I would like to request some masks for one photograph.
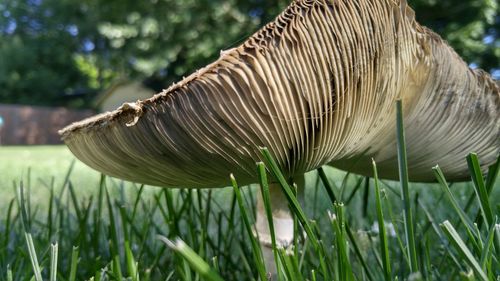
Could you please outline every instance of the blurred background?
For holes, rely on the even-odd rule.
[[[290,3],[285,0],[36,0],[0,0],[0,145],[51,144],[61,143],[56,131],[69,123],[102,111],[112,110],[124,102],[147,98],[197,69],[217,58],[221,50],[237,46],[264,24],[270,21]],[[496,0],[408,0],[409,4],[414,8],[419,22],[429,27],[446,39],[473,68],[480,67],[491,73],[496,79],[500,78],[499,6]]]

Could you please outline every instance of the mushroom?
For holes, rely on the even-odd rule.
[[[395,146],[395,101],[401,98],[405,111],[405,125],[410,179],[416,181],[433,181],[432,166],[438,163],[452,181],[466,178],[467,168],[462,158],[471,150],[479,154],[485,167],[494,161],[500,149],[500,102],[499,85],[484,71],[471,69],[439,36],[416,22],[413,11],[404,0],[333,0],[296,0],[272,22],[263,27],[238,47],[222,52],[219,59],[149,99],[125,104],[116,110],[75,123],[60,131],[63,140],[76,157],[91,167],[108,175],[136,182],[167,187],[213,188],[228,186],[230,172],[243,184],[257,182],[255,163],[262,160],[259,147],[267,147],[286,176],[299,179],[304,173],[329,163],[344,169],[366,175],[371,173],[371,158],[376,160],[380,177],[397,178],[397,152]],[[290,242],[291,218],[284,199],[275,186],[271,186],[273,213],[278,224],[277,233],[282,245]],[[260,207],[257,216],[257,233],[266,238],[265,212]]]

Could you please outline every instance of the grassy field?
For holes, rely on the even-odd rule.
[[[84,194],[95,191],[95,186],[99,185],[100,174],[79,161],[75,161],[74,157],[66,146],[60,145],[55,146],[0,146],[0,213],[5,212],[9,201],[15,196],[14,187],[19,187],[21,180],[29,189],[29,197],[41,207],[46,207],[48,203],[46,199],[52,186],[56,192],[60,190],[64,183],[66,175],[74,160],[74,166],[72,169],[70,179],[77,188],[75,192]]]
[[[19,184],[21,180],[25,182],[31,181],[35,186],[49,186],[54,179],[54,186],[60,186],[64,183],[65,174],[70,167],[75,158],[67,148],[66,146],[60,145],[52,146],[0,146],[0,192],[12,192],[13,183]],[[100,174],[78,161],[76,161],[71,178],[75,185],[94,187],[99,183]],[[39,192],[45,192],[47,191],[31,190],[36,194]]]
[[[38,147],[0,147],[0,280],[236,280],[256,280],[265,278],[260,249],[254,247],[252,231],[243,221],[252,224],[258,185],[242,188],[241,197],[237,186],[216,190],[167,190],[155,187],[144,187],[105,177],[76,161],[72,167],[73,158],[65,146],[42,146]],[[307,177],[304,212],[293,196],[288,198],[297,219],[296,240],[293,249],[274,249],[279,261],[280,280],[405,280],[495,280],[500,273],[500,226],[496,222],[500,208],[500,191],[498,180],[486,179],[482,182],[455,184],[449,189],[446,184],[411,184],[408,202],[401,201],[401,183],[380,181],[348,174],[324,166],[325,177],[318,176],[321,171],[311,171]],[[24,206],[14,200],[21,178],[24,183]],[[407,234],[408,223],[403,211],[406,207],[412,215],[412,230]],[[268,173],[279,177],[279,171],[268,162]],[[285,192],[289,186],[283,181],[282,187]],[[411,251],[409,241],[415,244]]]

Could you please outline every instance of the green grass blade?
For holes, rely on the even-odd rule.
[[[337,202],[337,196],[336,196],[332,187],[322,167],[321,167],[317,169],[319,176],[323,184],[332,203]]]
[[[217,256],[214,256],[212,259],[213,268],[214,268],[216,272],[220,272],[220,270],[219,261]]]
[[[130,278],[134,281],[139,281],[139,277],[137,268],[137,264],[134,258],[134,256],[130,246],[130,237],[129,232],[127,228],[128,223],[127,222],[127,218],[126,211],[124,207],[120,207],[120,212],[123,229],[124,239],[124,246],[126,262],[127,270],[128,273]]]
[[[386,230],[380,193],[380,189],[378,179],[378,174],[376,165],[375,161],[372,160],[374,180],[376,205],[377,217],[379,232],[380,245],[384,275],[385,280],[388,281],[392,279],[391,265],[390,260],[388,239]]]
[[[261,190],[261,194],[262,196],[268,222],[271,238],[271,244],[274,258],[276,267],[277,276],[277,280],[282,280],[279,256],[277,248],[276,241],[274,226],[272,214],[269,186],[266,173],[266,168],[263,162],[257,163],[257,168]]]
[[[51,256],[50,269],[50,275],[49,280],[52,281],[56,281],[57,277],[57,271],[58,253],[58,245],[59,244],[55,243],[51,245],[51,253],[50,258]]]
[[[288,280],[298,281],[302,281],[304,280],[299,268],[296,258],[293,256],[293,252],[289,253],[286,249],[281,248],[278,251],[280,258],[283,262],[284,266],[283,266]]]
[[[458,215],[464,225],[471,231],[474,229],[473,223],[459,205],[452,193],[450,188],[439,166],[438,165],[432,168],[434,172],[435,176],[438,181],[439,185],[443,191],[446,197]]]
[[[352,233],[348,224],[346,222],[345,226],[346,232],[350,240],[355,253],[365,272],[366,276],[370,281],[374,280],[371,270],[361,252],[360,248],[356,239]]]
[[[397,138],[399,173],[400,180],[404,214],[404,224],[408,255],[410,262],[410,272],[418,272],[418,265],[416,247],[414,227],[412,215],[411,201],[409,193],[409,184],[408,169],[406,153],[405,135],[404,130],[403,118],[402,101],[398,99],[396,103],[397,115]]]
[[[240,211],[244,224],[246,230],[250,240],[252,248],[252,251],[260,279],[265,280],[267,279],[266,274],[266,270],[263,259],[262,254],[259,243],[255,237],[250,222],[248,214],[247,214],[245,206],[243,202],[243,198],[239,187],[233,175],[231,173],[230,178]]]
[[[278,166],[274,159],[267,148],[261,148],[261,152],[267,163],[266,167],[269,167],[271,171],[274,176],[278,181],[283,189],[285,196],[286,196],[292,211],[297,217],[305,231],[309,240],[310,240],[314,249],[318,251],[319,257],[320,265],[324,274],[325,274],[325,279],[330,279],[329,272],[325,263],[325,256],[324,248],[320,246],[320,244],[315,233],[313,232],[312,228],[291,188],[285,179]]]
[[[49,202],[49,206],[47,214],[47,230],[48,228],[47,236],[47,240],[49,240],[52,238],[53,224],[53,217],[52,219],[54,200],[54,177],[52,177],[52,179],[50,189]]]
[[[178,220],[176,217],[177,213],[174,206],[172,190],[167,189],[162,193],[164,193],[165,201],[167,206],[168,212],[168,216],[165,216],[167,223],[169,226],[170,231],[173,236],[177,236],[181,233],[179,231]]]
[[[294,259],[294,262],[299,263],[298,259],[299,255],[299,238],[301,235],[299,222],[297,216],[293,213],[292,212],[293,228],[293,236],[292,243],[293,247],[292,249],[294,253],[293,254],[288,257]],[[292,190],[294,194],[294,195],[298,200],[298,187],[295,182],[294,182],[292,186]]]
[[[79,207],[77,198],[73,185],[71,181],[68,181],[68,187],[73,205],[75,209],[76,214],[78,221],[81,221],[82,219],[82,212]]]
[[[433,272],[432,273],[431,257],[430,252],[431,254],[431,249],[429,239],[429,235],[427,234],[426,233],[423,239],[423,267],[424,267],[422,271],[427,278],[429,278],[432,276]]]
[[[24,194],[24,188],[22,180],[20,183],[19,194],[19,204],[21,216],[21,218],[25,233],[26,232],[31,232],[31,226],[30,219],[27,212],[25,203]]]
[[[361,265],[365,271],[368,280],[373,280],[373,277],[363,255],[362,255],[357,242],[349,227],[349,226],[346,222],[345,226],[347,234],[348,237],[352,244],[354,251],[355,254],[361,264]],[[318,173],[322,182],[323,182],[323,186],[327,189],[328,197],[330,198],[330,202],[333,204],[337,203],[335,202],[336,198],[331,187],[330,182],[322,168],[318,168]]]
[[[441,224],[441,227],[446,235],[447,235],[448,239],[455,248],[463,260],[468,264],[481,280],[488,281],[488,278],[486,274],[482,269],[479,263],[475,258],[459,235],[455,229],[449,221],[446,221]]]
[[[240,261],[242,265],[242,266],[248,275],[248,276],[252,276],[253,272],[252,268],[250,265],[248,258],[240,244],[237,248],[238,252]],[[253,276],[252,279],[253,280],[254,280]]]
[[[139,204],[141,201],[142,196],[141,196],[144,190],[145,185],[141,185],[138,190],[136,196],[135,194],[136,199],[133,206],[133,210],[131,216],[131,220],[134,220],[136,216]]]
[[[73,171],[76,161],[76,159],[73,159],[65,175],[64,180],[61,186],[58,197],[60,200],[62,197],[70,177]]]
[[[335,212],[335,216],[331,216],[331,220],[332,224],[335,234],[335,241],[337,253],[337,258],[339,274],[340,280],[354,280],[354,276],[352,270],[351,263],[349,257],[349,252],[347,242],[346,231],[345,227],[344,206],[342,203],[335,203],[334,206]]]
[[[478,237],[478,243],[479,251],[478,249],[477,253],[481,253],[481,249],[483,249],[484,245],[483,240],[481,236],[481,232],[477,224],[474,224],[474,229],[476,237]]]
[[[38,261],[34,245],[33,239],[31,233],[30,233],[25,232],[25,237],[27,244],[30,258],[34,273],[34,277],[36,281],[43,281],[41,274],[41,270]]]
[[[500,224],[496,224],[494,229],[495,233],[494,235],[495,237],[494,244],[495,242],[495,256],[497,257],[496,266],[498,268],[500,268],[500,230]]]
[[[488,172],[486,183],[486,188],[488,192],[491,192],[500,172],[500,154],[499,154],[495,163],[489,167]]]
[[[12,214],[14,209],[14,205],[16,201],[14,197],[10,202],[8,207],[7,210],[5,220],[5,232],[4,230],[5,235],[4,236],[2,248],[6,249],[8,246],[10,242],[10,235],[12,223],[11,222]]]
[[[444,256],[443,254],[441,260],[444,260],[447,255],[448,255],[457,267],[460,267],[459,259],[456,256],[451,250],[450,246],[448,242],[447,237],[444,236],[443,232],[440,227],[436,222],[430,211],[419,199],[419,204],[425,215],[435,233],[444,246],[445,251],[446,251]]]
[[[101,174],[100,176],[98,188],[98,197],[96,209],[94,214],[97,222],[94,224],[95,228],[92,234],[93,237],[92,242],[93,251],[98,252],[100,248],[99,242],[99,238],[101,233],[102,224],[97,221],[98,219],[102,217],[102,214],[104,202],[106,183],[105,184],[106,178],[105,174]]]
[[[13,281],[13,277],[12,270],[10,267],[10,265],[7,265],[7,281]]]
[[[462,223],[465,226],[467,234],[476,249],[479,250],[478,242],[476,241],[477,237],[474,235],[474,231],[475,227],[473,223],[459,205],[457,201],[453,195],[449,186],[448,185],[446,180],[439,166],[436,166],[432,168],[440,186],[449,202],[451,203],[453,208],[458,215]]]
[[[354,187],[349,195],[346,200],[343,201],[346,206],[348,206],[353,199],[354,199],[356,194],[358,193],[361,188],[363,181],[364,183],[364,179],[365,178],[359,177]],[[350,175],[348,174],[344,177],[346,178]],[[364,217],[364,214],[363,215]]]
[[[485,185],[480,166],[477,154],[473,153],[470,153],[467,158],[467,161],[471,175],[474,189],[479,200],[481,212],[485,221],[487,225],[491,225],[493,221],[493,213],[489,201],[489,195]]]
[[[29,255],[34,275],[34,279],[37,281],[43,281],[41,271],[36,252],[31,232],[31,225],[26,208],[24,196],[24,190],[23,183],[21,180],[19,191],[19,204],[21,211],[21,219],[23,224],[24,230],[25,239],[27,244],[28,250]]]
[[[287,198],[289,200],[290,206],[294,214],[296,214],[303,227],[312,243],[315,248],[318,248],[319,244],[316,235],[313,231],[302,209],[291,188],[285,179],[278,166],[275,161],[270,154],[269,150],[266,148],[261,148],[261,151],[268,164],[267,166],[269,167],[273,175],[275,176],[282,187]]]
[[[190,267],[198,273],[204,280],[215,281],[224,281],[217,272],[210,268],[208,264],[187,245],[181,240],[177,239],[176,241],[172,241],[166,238],[167,237],[159,236],[160,240],[164,242],[166,245],[177,253],[188,263]]]
[[[283,267],[284,275],[286,280],[294,280],[294,276],[293,267],[289,258],[286,253],[286,250],[282,248],[281,247],[278,251],[278,252],[280,259],[283,263]]]
[[[76,279],[77,268],[78,264],[79,256],[79,247],[75,246],[72,251],[71,260],[70,272],[68,280],[71,281],[75,281]]]
[[[497,224],[497,220],[495,217],[495,220],[489,229],[487,237],[485,242],[486,242],[483,247],[480,260],[480,265],[483,270],[487,271],[487,266],[486,268],[487,263],[490,258],[493,251],[494,251],[493,247],[493,243],[495,234],[495,228]]]
[[[500,154],[499,154],[495,163],[489,167],[488,174],[486,182],[486,187],[488,194],[492,194],[491,193],[500,173]],[[495,236],[494,243],[496,250],[497,255],[496,256],[500,257],[500,226],[498,223],[495,227],[495,231],[496,235]],[[496,206],[497,209],[496,214],[500,214],[500,205],[497,201]],[[500,268],[500,260],[498,260],[497,263],[497,267]]]
[[[311,275],[312,281],[317,281],[316,272],[315,270],[311,270]]]
[[[112,265],[112,270],[117,279],[121,280],[123,275],[122,274],[120,262],[120,257],[118,251],[119,251],[118,242],[118,237],[117,230],[114,213],[113,208],[109,194],[108,190],[105,189],[108,208],[109,219],[110,223],[109,229],[110,233],[110,243],[109,243],[111,255],[113,260]]]

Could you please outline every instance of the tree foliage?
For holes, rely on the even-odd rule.
[[[417,20],[441,35],[466,61],[489,71],[500,68],[500,40],[499,36],[500,18],[498,14],[499,6],[497,0],[470,0],[466,1],[450,0],[441,1],[437,0],[408,0],[416,12]]]
[[[288,4],[288,0],[148,0],[0,0],[0,102],[87,107],[97,92],[107,88],[118,79],[143,79],[156,89],[163,88],[218,57],[220,51],[236,46],[261,26],[271,20]],[[410,0],[410,5],[415,8],[418,20],[442,35],[466,60],[490,71],[499,67],[500,47],[498,36],[500,19],[496,0],[474,0],[470,1],[454,0]]]

